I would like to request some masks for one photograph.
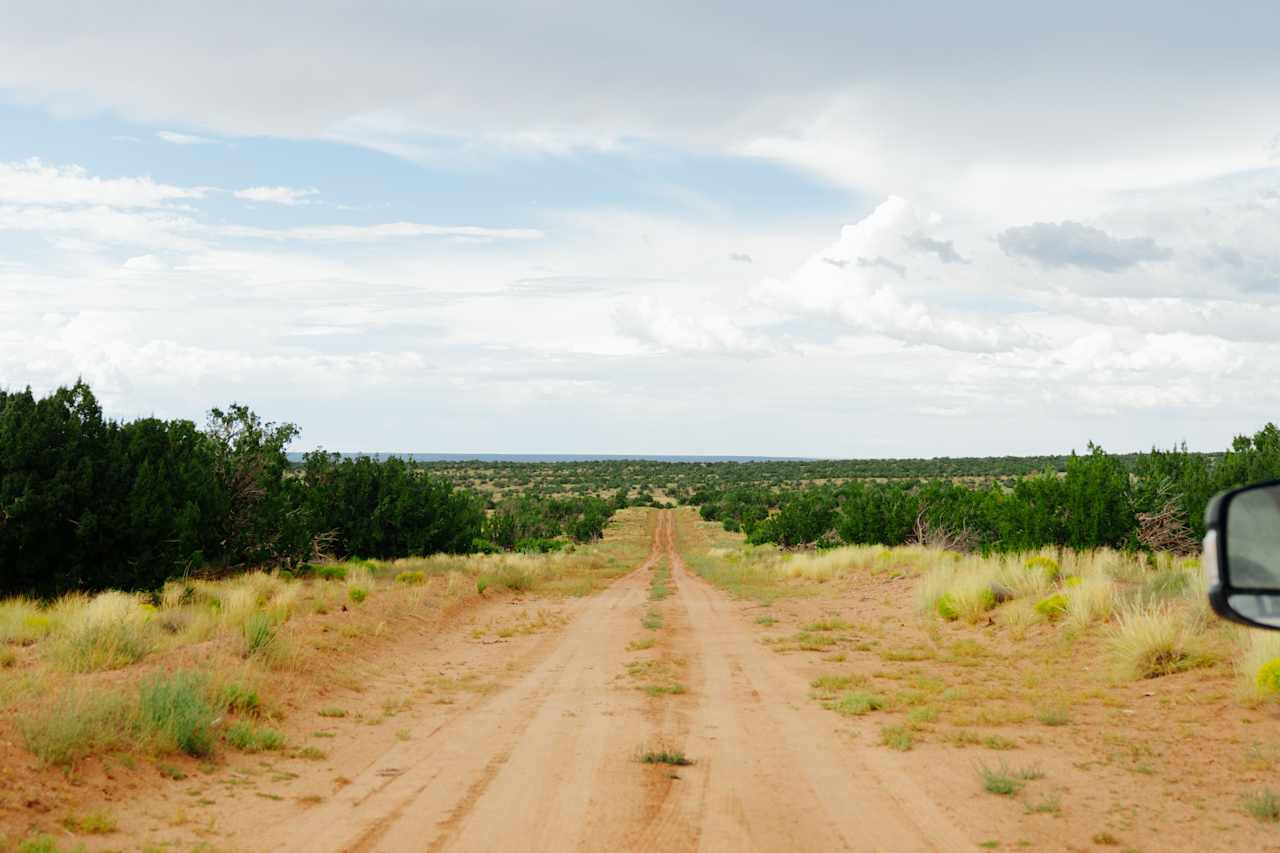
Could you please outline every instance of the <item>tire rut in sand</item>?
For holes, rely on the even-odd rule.
[[[348,787],[292,824],[252,836],[261,849],[390,851],[413,850],[516,851],[527,850],[925,850],[949,848],[963,839],[920,792],[892,779],[870,750],[840,739],[833,716],[808,701],[808,686],[756,640],[726,595],[687,572],[678,553],[673,512],[658,513],[651,553],[644,564],[603,591],[575,605],[576,615],[542,660],[518,680],[419,739],[375,755]],[[637,660],[656,662],[679,671],[688,693],[649,697],[623,674]],[[636,761],[642,748],[684,750],[695,763],[688,767],[649,766]],[[666,600],[649,602],[650,570],[663,558],[671,565]],[[649,607],[660,609],[665,624],[652,634],[640,626]],[[649,635],[657,640],[647,656],[628,651],[629,642]]]

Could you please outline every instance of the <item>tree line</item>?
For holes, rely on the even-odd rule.
[[[527,547],[546,549],[551,541],[599,539],[617,504],[596,499],[502,501],[487,514],[485,498],[399,459],[345,458],[319,450],[307,455],[300,466],[291,466],[284,448],[299,435],[295,425],[266,422],[242,404],[211,410],[203,428],[188,420],[139,419],[123,422],[107,419],[88,384],[80,382],[45,396],[0,390],[0,595],[52,596],[75,590],[152,589],[175,575],[237,571],[250,566],[294,566],[319,556],[380,558]]]
[[[727,529],[745,531],[750,543],[774,543],[786,547],[845,544],[937,544],[962,550],[1019,551],[1051,546],[1090,549],[1106,546],[1119,549],[1193,551],[1204,534],[1204,512],[1209,499],[1218,491],[1280,476],[1280,429],[1270,423],[1252,436],[1238,436],[1225,453],[1214,455],[1189,452],[1185,446],[1117,457],[1090,443],[1088,452],[1068,456],[1062,472],[1050,469],[977,488],[940,478],[883,482],[860,480],[840,485],[781,490],[753,487],[694,493],[689,502],[699,504],[703,519],[721,521]]]

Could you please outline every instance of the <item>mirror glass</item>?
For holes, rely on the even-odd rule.
[[[1225,521],[1227,572],[1231,586],[1280,591],[1280,484],[1238,493],[1230,500]],[[1266,602],[1241,602],[1239,607],[1235,599],[1270,599],[1265,597],[1243,595],[1232,596],[1230,604],[1244,615],[1249,615],[1251,610],[1270,618],[1270,604],[1260,611]]]
[[[1280,627],[1280,595],[1233,594],[1228,597],[1228,606],[1238,614],[1254,622],[1264,625],[1275,627]]]

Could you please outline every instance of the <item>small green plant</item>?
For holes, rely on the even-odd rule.
[[[1264,788],[1263,790],[1245,795],[1243,799],[1244,809],[1257,820],[1271,823],[1280,822],[1280,796],[1270,788]]]
[[[104,810],[95,810],[82,815],[69,814],[60,822],[67,831],[77,835],[97,835],[115,833],[118,829],[118,823],[112,814]]]
[[[847,630],[853,627],[847,622],[838,618],[828,618],[809,623],[802,630],[809,632],[823,632]]]
[[[906,718],[909,725],[918,726],[931,723],[936,722],[940,714],[939,709],[934,706],[922,706],[920,707],[912,708],[907,714]]]
[[[819,677],[811,681],[810,686],[817,692],[823,694],[832,694],[866,683],[866,678],[859,675],[828,675]]]
[[[1267,695],[1280,694],[1280,658],[1275,658],[1266,662],[1259,668],[1255,679],[1255,683],[1260,693]]]
[[[219,694],[219,699],[222,705],[229,711],[244,714],[258,714],[261,710],[261,701],[257,691],[237,682],[231,682],[223,686]]]
[[[773,616],[769,614],[765,614],[756,618],[755,623],[767,627],[776,624],[778,620]]]
[[[322,580],[345,580],[347,576],[347,569],[341,565],[323,565],[315,568],[315,576]]]
[[[663,749],[656,751],[646,751],[640,756],[640,761],[645,764],[657,764],[673,766],[689,766],[694,763],[691,759],[687,758],[683,752]]]
[[[181,781],[187,779],[187,774],[177,766],[165,763],[157,763],[156,768],[160,775],[174,781]]]
[[[334,718],[342,718],[347,716],[347,711],[341,708],[334,706],[328,706],[321,708],[318,712],[318,714],[323,717]]]
[[[912,733],[909,729],[903,726],[883,726],[881,730],[881,743],[889,748],[899,751],[908,751],[912,748],[914,740]]]
[[[163,749],[172,749],[197,757],[207,756],[213,753],[214,741],[213,725],[218,712],[208,700],[208,678],[202,673],[194,671],[181,671],[169,675],[157,674],[143,680],[139,686],[139,725],[142,731]]]
[[[1011,739],[998,735],[987,735],[982,738],[982,745],[987,748],[1000,751],[1016,749],[1018,744]]]
[[[655,639],[651,637],[632,641],[626,647],[627,651],[640,651],[652,648],[655,644]]]
[[[934,609],[938,616],[948,621],[956,621],[959,617],[959,612],[954,603],[953,597],[949,593],[945,593],[937,598],[934,604]]]
[[[236,722],[227,727],[224,737],[228,744],[241,751],[249,753],[256,753],[262,751],[275,751],[283,748],[285,744],[285,739],[282,733],[275,729],[267,727],[256,728],[246,722]]]
[[[642,688],[648,696],[655,697],[665,695],[684,695],[687,691],[684,685],[677,683],[672,684],[660,685],[647,685]]]
[[[395,580],[398,583],[408,585],[420,585],[426,583],[426,574],[422,571],[405,571],[396,575]]]
[[[309,746],[301,749],[297,752],[298,757],[308,760],[323,760],[328,757],[326,752],[316,747]]]
[[[663,619],[661,614],[654,609],[650,609],[642,620],[642,626],[649,630],[659,630],[663,625]]]
[[[851,691],[837,698],[824,703],[827,708],[843,715],[852,716],[859,716],[885,707],[886,701],[881,695],[864,691]]]
[[[1037,717],[1042,724],[1053,727],[1062,726],[1066,725],[1070,723],[1070,714],[1069,709],[1064,706],[1052,706],[1041,709],[1037,714]]]
[[[1045,796],[1040,800],[1033,803],[1029,801],[1024,803],[1024,809],[1026,813],[1031,814],[1041,813],[1046,814],[1060,815],[1062,810],[1060,798],[1057,794]]]
[[[1059,618],[1067,612],[1068,604],[1068,597],[1063,593],[1055,593],[1037,601],[1034,607],[1036,612],[1051,620]]]
[[[348,595],[351,601],[358,604],[364,602],[368,596],[369,592],[365,587],[355,585],[348,587]]]
[[[56,838],[47,834],[39,834],[26,837],[15,849],[17,853],[62,853],[63,849],[58,843]],[[84,850],[81,845],[80,850]]]
[[[1003,796],[1012,796],[1021,791],[1026,781],[1002,763],[999,767],[993,768],[983,764],[978,765],[977,771],[982,782],[984,790],[990,793]]]
[[[69,815],[63,819],[62,824],[68,831],[80,835],[108,834],[116,832],[118,828],[118,824],[114,816],[103,810],[95,810],[82,815]]]
[[[277,639],[277,626],[275,621],[269,614],[259,611],[255,611],[246,618],[242,626],[243,654],[246,658],[257,655],[266,656],[270,654]]]

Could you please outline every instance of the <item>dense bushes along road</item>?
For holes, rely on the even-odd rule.
[[[308,454],[300,470],[290,470],[284,447],[299,434],[294,425],[265,423],[244,405],[212,410],[204,430],[189,421],[146,418],[123,423],[106,420],[89,386],[81,382],[38,399],[30,392],[0,392],[0,595],[50,596],[74,590],[157,588],[167,578],[190,571],[224,571],[251,565],[294,565],[312,557],[318,549],[339,556],[389,557],[521,547],[554,548],[554,536],[584,541],[599,538],[615,506],[591,497],[541,501],[528,498],[501,504],[487,517],[484,498],[398,460],[343,459],[320,451]]]
[[[1253,436],[1239,436],[1221,457],[1192,453],[1183,448],[1116,457],[1091,444],[1088,454],[1069,456],[1063,475],[1052,470],[1015,479],[1010,487],[995,483],[983,488],[970,488],[945,479],[884,482],[856,481],[837,487],[813,487],[790,491],[750,488],[695,494],[690,501],[700,504],[703,519],[722,521],[727,529],[743,529],[754,544],[769,542],[792,547],[811,543],[899,545],[910,541],[980,550],[1023,551],[1049,546],[1190,551],[1202,536],[1205,505],[1216,491],[1280,476],[1280,430],[1270,423]]]

